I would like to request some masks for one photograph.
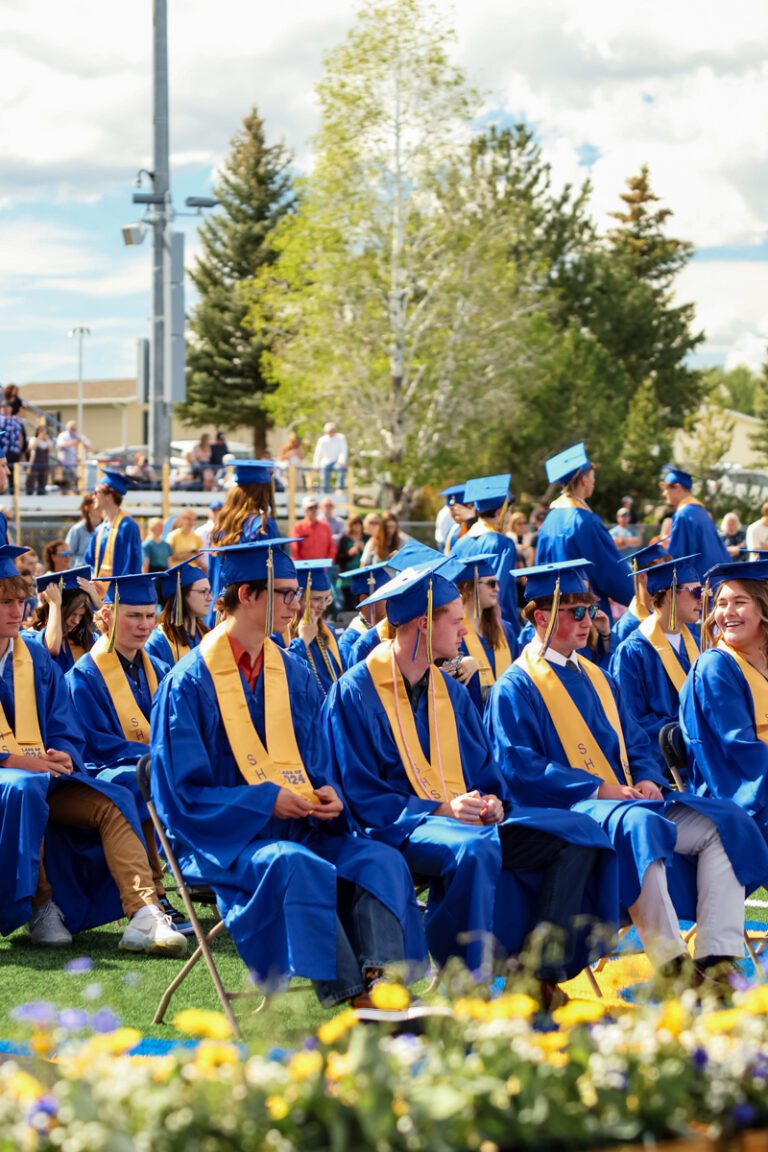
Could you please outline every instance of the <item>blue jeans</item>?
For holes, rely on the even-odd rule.
[[[338,466],[335,464],[322,465],[321,472],[321,484],[323,492],[330,492],[331,476],[334,471],[336,472],[336,488],[341,490],[344,486],[346,473],[346,465]]]
[[[358,886],[341,881],[339,886],[341,891],[340,909],[336,923],[336,976],[334,980],[313,982],[319,1000],[324,1007],[330,1007],[358,995],[366,988],[365,975],[404,962],[403,932],[397,918],[375,896]],[[352,894],[351,900],[344,900],[345,889]]]

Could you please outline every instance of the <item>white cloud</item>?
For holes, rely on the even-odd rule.
[[[699,351],[716,355],[730,368],[742,363],[757,369],[765,359],[765,352],[768,341],[768,262],[748,261],[694,261],[688,265],[679,278],[676,295],[680,302],[694,301],[696,305],[696,325],[706,330],[706,342]]]

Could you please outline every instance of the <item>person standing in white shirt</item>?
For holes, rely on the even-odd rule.
[[[761,518],[748,526],[746,532],[746,547],[751,551],[760,551],[768,549],[768,501],[762,505],[761,512]]]
[[[347,465],[348,451],[346,437],[338,432],[333,422],[329,422],[324,425],[323,435],[318,438],[315,446],[313,458],[313,467],[321,471],[321,486],[323,492],[329,492],[332,471],[336,470],[336,486],[337,490],[343,489],[344,485]]]

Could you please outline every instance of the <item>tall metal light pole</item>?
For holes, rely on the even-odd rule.
[[[69,337],[78,337],[78,366],[77,389],[77,429],[82,436],[84,432],[83,397],[83,337],[91,334],[91,330],[87,327],[83,326],[75,326],[69,333]]]
[[[151,358],[149,400],[149,457],[152,464],[160,466],[170,453],[171,429],[171,406],[166,400],[164,355],[165,349],[165,300],[167,227],[170,214],[167,11],[167,0],[154,0],[153,57],[153,115],[154,137],[153,190],[154,195]]]

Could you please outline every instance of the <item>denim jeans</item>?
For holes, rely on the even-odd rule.
[[[330,492],[331,476],[334,471],[336,472],[336,489],[343,489],[345,481],[346,471],[346,465],[342,466],[338,466],[335,464],[322,465],[321,472],[321,484],[323,492]]]
[[[347,909],[336,917],[336,978],[329,981],[315,981],[314,985],[319,1001],[327,1008],[357,995],[365,989],[365,973],[404,963],[403,933],[397,918],[375,896],[358,886],[340,882],[343,902],[345,889],[352,894],[351,901],[347,901]]]

